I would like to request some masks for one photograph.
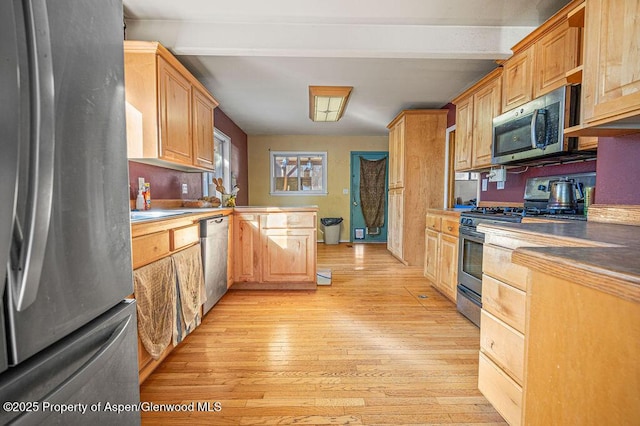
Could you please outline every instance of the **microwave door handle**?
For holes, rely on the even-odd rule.
[[[26,217],[24,226],[23,245],[17,265],[13,265],[15,271],[8,271],[8,282],[13,288],[15,309],[19,312],[28,308],[35,300],[37,296],[42,272],[51,216],[53,195],[54,168],[55,128],[54,120],[55,114],[52,50],[47,15],[46,4],[42,1],[26,1],[27,35],[34,47],[29,59],[29,64],[32,77],[31,85],[32,123],[31,135],[34,148],[31,154]],[[10,276],[15,273],[15,277]]]
[[[536,131],[536,127],[539,110],[535,109],[533,112],[531,120],[531,145],[533,149],[537,149],[538,147]]]

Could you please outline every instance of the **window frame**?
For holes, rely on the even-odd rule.
[[[270,151],[269,162],[270,160],[270,196],[326,196],[328,193],[327,187],[328,169],[328,156],[326,151]],[[322,190],[308,190],[286,191],[276,191],[275,186],[276,178],[274,169],[275,161],[275,157],[281,157],[279,156],[296,157],[300,163],[300,157],[322,157]]]

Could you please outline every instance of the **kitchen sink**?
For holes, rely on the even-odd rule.
[[[158,219],[172,216],[181,215],[189,212],[177,210],[150,210],[148,211],[130,211],[130,218],[131,222],[135,222],[140,221]]]

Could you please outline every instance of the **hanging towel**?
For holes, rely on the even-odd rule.
[[[199,243],[189,248],[179,252],[171,256],[176,273],[177,281],[177,289],[179,306],[176,307],[180,313],[174,333],[174,344],[180,341],[200,323],[200,308],[206,299],[206,292],[204,286],[203,266],[201,256],[201,248]]]
[[[366,226],[370,228],[382,227],[384,224],[385,202],[385,189],[386,169],[387,159],[383,158],[378,160],[368,160],[360,156],[360,191],[361,207]]]
[[[135,270],[134,275],[134,289],[137,307],[138,329],[141,342],[150,355],[157,360],[171,342],[173,333],[176,314],[176,298],[175,275],[173,263],[170,258],[165,258]]]

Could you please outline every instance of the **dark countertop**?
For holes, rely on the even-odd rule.
[[[533,247],[522,246],[515,249],[512,258],[513,262],[541,272],[549,273],[567,280],[596,289],[640,304],[640,226],[622,225],[593,222],[572,222],[565,223],[486,224],[478,228],[490,238],[515,238],[532,242]]]

